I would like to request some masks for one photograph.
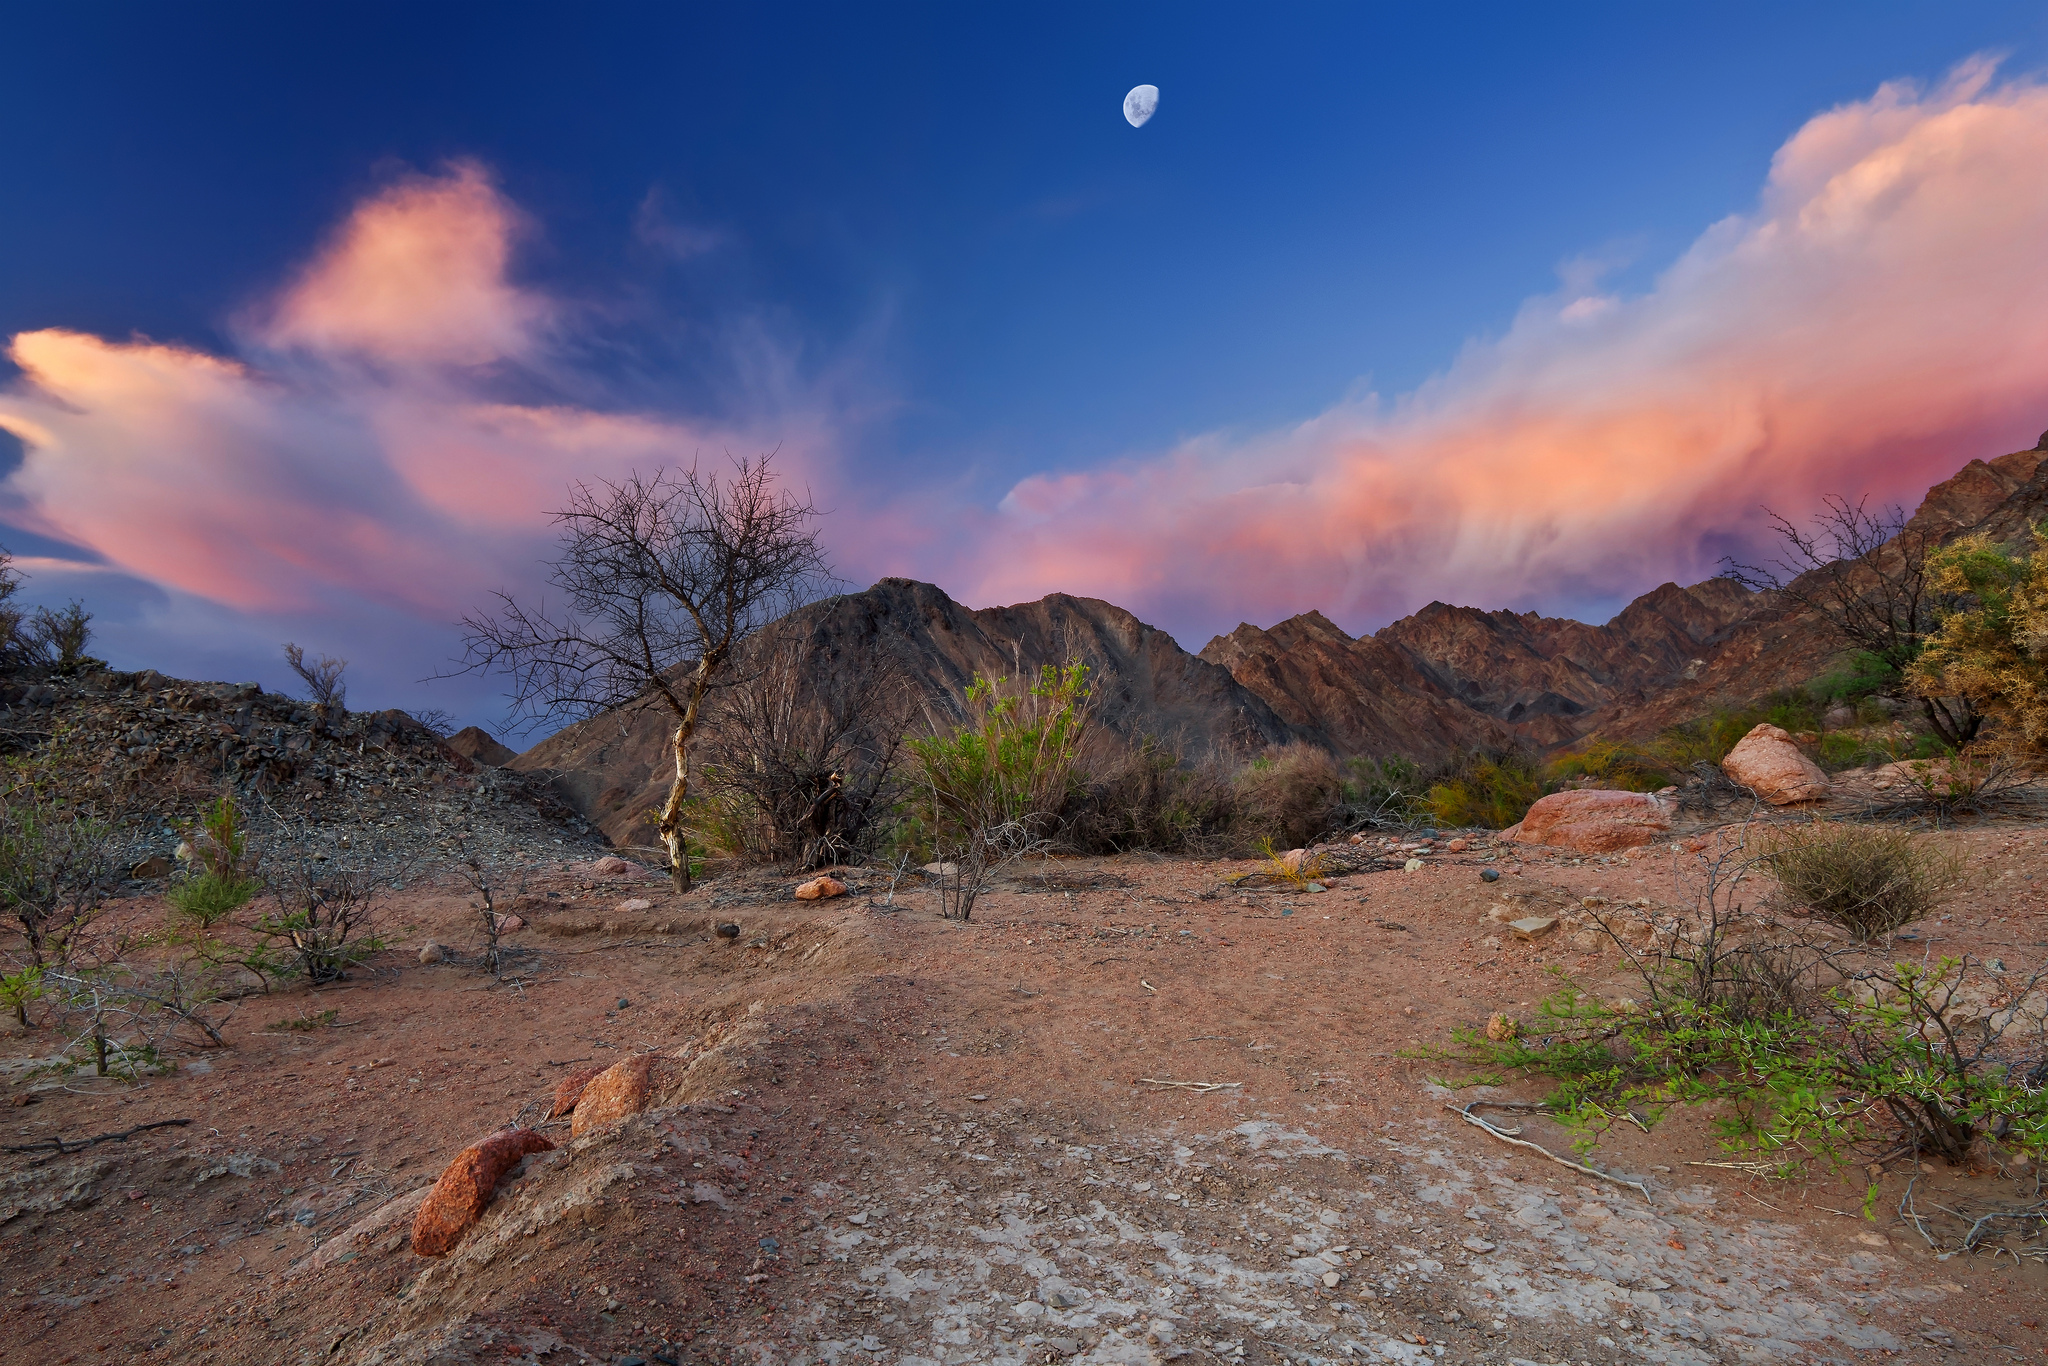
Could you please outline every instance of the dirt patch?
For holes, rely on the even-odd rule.
[[[1532,1003],[1564,969],[1596,989],[1632,986],[1618,956],[1564,934],[1490,944],[1489,906],[1564,914],[1585,902],[1681,904],[1683,855],[1664,847],[1601,860],[1477,848],[1305,889],[1231,887],[1253,864],[1073,860],[991,895],[970,925],[937,920],[914,890],[872,883],[830,904],[791,902],[792,880],[724,875],[627,920],[609,913],[624,893],[564,867],[528,889],[544,903],[504,980],[476,970],[474,914],[457,890],[403,893],[389,951],[351,982],[249,1002],[229,1025],[227,1050],[186,1050],[179,1072],[132,1085],[29,1075],[58,1041],[39,1031],[5,1037],[12,1145],[75,1139],[177,1117],[194,1122],[76,1151],[9,1154],[0,1169],[8,1360],[413,1363],[658,1360],[865,1363],[1245,1361],[1857,1361],[1885,1351],[1960,1363],[2039,1356],[2048,1273],[2010,1256],[1937,1258],[1889,1213],[1911,1179],[1926,1206],[1989,1199],[2014,1181],[1896,1165],[1879,1175],[1878,1222],[1859,1217],[1864,1182],[1776,1185],[1721,1167],[1705,1113],[1605,1136],[1596,1160],[1649,1188],[1649,1201],[1517,1152],[1459,1121],[1410,1049]],[[2048,936],[2044,831],[2015,825],[1965,834],[1979,883],[1900,949],[2038,961]],[[455,1251],[431,1264],[403,1247],[404,1211],[458,1150],[520,1120],[562,1146],[525,1159]],[[691,1048],[715,1061],[683,1103],[578,1136],[545,1115],[566,1072]],[[1532,1117],[1524,1135],[1562,1152],[1574,1136]],[[549,915],[601,922],[569,938],[546,932]],[[458,950],[452,963],[417,963],[429,936]],[[1527,1085],[1455,1094],[1534,1099]]]

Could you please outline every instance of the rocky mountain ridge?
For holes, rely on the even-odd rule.
[[[893,578],[804,608],[785,621],[777,647],[798,649],[804,677],[822,679],[879,663],[913,689],[927,724],[939,729],[966,718],[965,691],[977,673],[1017,676],[1076,657],[1090,665],[1101,725],[1122,736],[1151,736],[1191,757],[1243,761],[1272,746],[1304,742],[1340,754],[1399,755],[1427,763],[1475,748],[1518,746],[1547,752],[1586,738],[1642,739],[1723,706],[1739,706],[1822,674],[1842,651],[1824,630],[1726,578],[1654,587],[1603,625],[1437,602],[1370,635],[1354,638],[1316,611],[1262,629],[1245,623],[1191,655],[1167,634],[1108,602],[1062,594],[1013,606],[968,609],[931,584]],[[670,773],[666,719],[648,711],[611,714],[573,725],[508,762],[512,769],[549,775],[567,800],[619,844],[643,843],[642,816],[664,798]],[[2039,447],[1969,464],[1930,491],[1908,525],[1942,539],[1977,529],[2008,540],[2048,515],[2048,435]]]

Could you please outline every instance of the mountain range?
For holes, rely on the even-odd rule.
[[[1667,727],[1810,680],[1828,670],[1842,647],[1819,623],[1727,578],[1656,586],[1603,625],[1436,602],[1370,635],[1353,637],[1314,610],[1263,629],[1244,623],[1192,655],[1167,634],[1106,601],[1060,594],[1013,606],[970,609],[929,583],[889,577],[866,590],[813,603],[778,624],[777,641],[799,651],[803,676],[826,680],[851,668],[880,665],[909,684],[929,725],[941,727],[966,718],[965,691],[977,673],[1016,676],[1075,657],[1090,665],[1098,723],[1123,736],[1152,736],[1190,757],[1242,762],[1273,746],[1304,742],[1346,755],[1402,756],[1427,763],[1476,747],[1518,746],[1545,753],[1587,738],[1647,739]],[[670,770],[667,720],[655,711],[609,714],[574,724],[507,762],[508,768],[551,773],[566,799],[618,843],[638,843],[642,816],[665,798]],[[1929,492],[1907,526],[1940,540],[1978,530],[2008,541],[2048,515],[2048,433],[2035,448],[1969,464]]]

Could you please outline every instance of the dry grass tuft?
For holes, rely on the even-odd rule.
[[[1963,884],[1965,864],[1961,852],[1948,845],[1895,828],[1824,822],[1783,829],[1769,834],[1761,861],[1791,895],[1819,915],[1863,939],[1887,934],[1927,915]]]

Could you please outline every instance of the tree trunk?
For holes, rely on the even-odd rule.
[[[682,824],[682,810],[688,794],[688,746],[693,734],[713,663],[708,657],[700,660],[693,675],[689,699],[672,738],[676,770],[669,796],[659,817],[658,830],[671,858],[672,887],[678,893],[687,893],[691,887],[686,834]]]

